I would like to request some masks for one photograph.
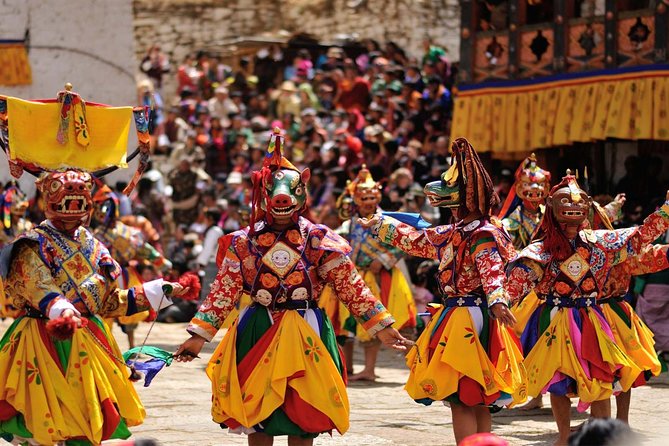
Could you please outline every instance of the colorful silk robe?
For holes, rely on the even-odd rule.
[[[506,303],[509,299],[505,290],[506,277],[504,271],[505,265],[515,255],[515,251],[507,234],[498,226],[484,220],[476,220],[466,225],[457,224],[419,230],[389,217],[385,217],[375,231],[382,242],[390,244],[413,256],[435,259],[440,261],[438,281],[444,296],[448,298],[461,296],[476,292],[486,298],[489,306],[501,301]]]
[[[563,395],[578,395],[581,401],[579,408],[583,410],[593,401],[609,398],[613,391],[613,382],[618,381],[623,390],[628,390],[643,371],[616,343],[610,326],[596,300],[604,295],[602,290],[619,288],[619,285],[607,285],[608,280],[615,271],[615,267],[631,260],[669,226],[669,203],[646,219],[641,227],[612,230],[581,230],[573,243],[573,254],[563,262],[553,261],[549,253],[544,250],[543,241],[534,242],[522,251],[509,269],[508,291],[513,301],[517,301],[533,290],[544,302],[534,311],[525,328],[521,338],[526,356],[525,365],[529,378],[528,395],[533,396],[546,391]],[[571,300],[578,305],[568,305]]]
[[[509,273],[509,292],[513,301],[519,300],[534,289],[540,297],[555,295],[559,297],[575,297],[600,296],[613,267],[632,259],[669,227],[669,204],[665,203],[660,209],[646,219],[642,226],[611,231],[607,230],[581,230],[574,243],[574,254],[562,262],[552,261],[549,253],[544,250],[543,241],[534,242],[520,253]]]
[[[373,237],[371,230],[363,227],[357,222],[358,216],[354,216],[351,220],[346,221],[336,232],[346,238],[351,246],[352,250],[349,256],[362,276],[366,284],[374,294],[386,307],[396,320],[394,327],[398,329],[416,326],[416,310],[409,282],[396,263],[403,257],[402,251]],[[345,321],[349,316],[343,304],[339,302],[326,290],[320,300],[334,300],[330,303],[323,302],[338,334],[344,334],[343,324],[352,329]],[[370,266],[375,259],[383,265],[378,275],[370,271]],[[359,328],[357,334],[360,340],[368,340],[367,332]],[[328,311],[335,308],[337,311]]]
[[[379,303],[369,291],[349,258],[350,246],[339,236],[325,226],[314,224],[301,217],[298,225],[278,234],[260,222],[261,229],[249,237],[248,228],[227,235],[221,239],[219,252],[220,268],[209,295],[203,303],[188,328],[190,332],[198,334],[208,340],[212,339],[243,293],[249,294],[254,302],[272,308],[273,303],[282,303],[291,300],[317,300],[325,284],[332,286],[338,298],[345,304],[371,336],[395,321],[383,305]]]
[[[99,240],[104,243],[113,258],[121,265],[126,265],[133,260],[148,260],[156,267],[161,268],[166,264],[167,260],[151,245],[145,240],[141,230],[125,224],[120,221],[116,221],[112,227],[98,227],[94,232],[95,237]]]
[[[541,206],[540,210],[534,213],[527,211],[521,203],[508,217],[501,219],[504,227],[512,238],[514,247],[519,250],[528,245],[533,235],[541,220],[544,210],[544,206]]]
[[[236,432],[263,432],[269,435],[313,436],[336,429],[343,434],[349,427],[349,405],[344,382],[345,373],[332,326],[323,311],[314,304],[327,283],[371,336],[395,321],[382,304],[376,300],[347,256],[351,249],[346,242],[328,228],[300,218],[297,225],[280,232],[273,231],[262,222],[258,223],[254,234],[250,235],[247,228],[223,237],[219,250],[220,269],[208,295],[187,329],[211,341],[243,293],[249,295],[255,304],[242,310],[214,353],[207,368],[207,374],[212,382],[212,415],[215,422],[224,424]],[[276,308],[292,304],[295,310]]]
[[[36,227],[2,251],[0,266],[7,292],[16,307],[29,309],[28,316],[19,317],[0,340],[0,436],[16,443],[35,445],[51,445],[74,439],[80,444],[99,444],[105,439],[130,437],[128,427],[141,424],[145,416],[145,411],[135,391],[115,340],[98,316],[113,317],[128,315],[150,307],[143,287],[127,290],[118,289],[115,281],[121,268],[110,256],[106,248],[82,226],[70,237],[59,232],[46,222]],[[48,318],[58,317],[63,310],[72,306],[80,312],[87,326],[76,330],[71,339],[62,341],[51,338],[46,329]]]
[[[511,331],[489,316],[487,308],[497,303],[507,303],[505,266],[515,253],[511,240],[498,221],[494,223],[483,219],[470,222],[419,230],[389,217],[384,217],[373,230],[381,241],[392,245],[411,255],[440,260],[438,279],[445,304],[435,311],[430,322],[407,357],[407,364],[411,370],[405,389],[414,400],[429,405],[432,401],[447,400],[471,406],[482,404],[500,406],[522,402],[525,398],[525,373],[522,367],[522,355],[517,340]]]
[[[108,317],[124,316],[150,307],[141,287],[125,291],[110,285],[109,280],[115,281],[122,270],[102,243],[97,240],[87,229],[80,227],[71,238],[61,233],[47,223],[43,223],[21,237],[2,253],[2,266],[7,294],[16,308],[29,306],[47,315],[52,306],[59,301],[66,300],[73,304],[82,314],[92,314]]]

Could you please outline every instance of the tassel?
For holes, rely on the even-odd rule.
[[[189,288],[189,291],[184,295],[179,297],[185,300],[194,301],[198,301],[201,289],[201,283],[199,277],[195,274],[191,272],[187,272],[178,278],[178,283],[185,288]]]
[[[47,332],[49,335],[58,340],[66,340],[71,339],[77,327],[76,321],[71,318],[67,318],[59,317],[48,322],[46,326]],[[88,321],[85,319],[81,319],[82,327],[86,326]]]

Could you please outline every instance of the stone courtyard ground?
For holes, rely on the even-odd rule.
[[[351,407],[351,427],[345,435],[321,436],[313,443],[318,446],[407,445],[455,445],[452,430],[450,410],[439,404],[427,407],[414,403],[402,389],[408,375],[402,356],[384,349],[379,356],[378,381],[372,384],[350,383],[349,396]],[[210,385],[203,368],[221,337],[220,332],[214,342],[205,346],[200,359],[189,363],[175,363],[162,371],[148,388],[136,385],[146,407],[147,417],[144,424],[132,429],[135,438],[154,438],[162,445],[183,445],[214,446],[247,444],[244,436],[229,434],[210,421]],[[666,373],[651,381],[651,385],[634,390],[630,419],[632,427],[643,436],[646,444],[666,444],[669,433],[669,378]],[[548,403],[545,408],[526,412],[517,409],[505,410],[493,415],[493,432],[505,438],[513,445],[551,445],[556,431]],[[186,338],[185,324],[155,324],[148,343],[172,351]],[[586,419],[586,415],[577,413],[574,402],[572,408],[572,425],[577,425]],[[122,350],[128,346],[125,336],[117,326],[113,328]],[[150,325],[141,323],[135,337],[140,344]],[[356,346],[355,364],[360,367],[363,352]],[[0,322],[0,334],[8,327],[8,321]],[[277,440],[275,446],[287,445],[285,437]]]

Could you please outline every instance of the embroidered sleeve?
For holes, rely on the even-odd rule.
[[[240,298],[243,288],[243,279],[241,271],[241,262],[231,245],[227,245],[227,249],[220,263],[219,270],[211,286],[209,294],[201,305],[187,328],[188,333],[199,335],[209,341],[215,336],[221,326]]]
[[[645,219],[642,225],[636,228],[629,228],[612,231],[605,231],[601,243],[605,245],[604,249],[611,251],[610,256],[614,265],[626,261],[630,257],[638,255],[642,251],[644,247],[650,244],[662,234],[669,229],[669,202],[665,202],[664,205]],[[625,243],[624,249],[620,249],[618,241],[621,239]]]
[[[4,284],[6,295],[11,297],[15,307],[22,308],[27,304],[38,310],[47,317],[51,316],[58,317],[63,310],[68,308],[75,309],[62,294],[61,290],[55,282],[48,267],[42,260],[37,252],[35,244],[21,243],[17,248],[13,258],[8,276]],[[53,308],[59,309],[59,314],[51,314]]]
[[[631,275],[639,275],[655,273],[669,268],[669,245],[652,245],[645,248],[642,253],[630,260],[627,265]]]
[[[372,229],[372,233],[383,242],[389,245],[393,246],[410,255],[426,258],[437,259],[438,255],[437,250],[434,245],[430,242],[430,235],[441,228],[416,229],[409,225],[398,221],[392,217],[382,216],[377,224]]]
[[[101,306],[95,313],[107,318],[112,318],[132,315],[152,308],[147,298],[141,285],[130,289],[122,289],[118,287],[116,281],[109,281],[109,291]]]
[[[486,295],[489,307],[498,303],[503,303],[509,305],[507,292],[505,288],[506,284],[505,266],[502,257],[501,257],[494,237],[490,234],[482,233],[473,239],[470,248],[470,254],[474,259],[484,291]]]
[[[542,278],[544,273],[542,266],[537,262],[526,258],[522,258],[511,264],[510,268],[507,273],[507,285],[506,289],[510,298],[512,304],[519,301],[533,290]]]
[[[395,321],[386,308],[373,295],[360,276],[351,260],[340,253],[332,252],[325,257],[319,269],[319,274],[333,289],[339,298],[368,333],[372,336],[381,330],[392,325]]]

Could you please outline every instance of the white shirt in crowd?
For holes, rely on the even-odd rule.
[[[211,262],[215,262],[219,238],[223,235],[223,230],[217,225],[213,225],[206,231],[202,246],[202,250],[196,258],[196,263],[204,267]]]

